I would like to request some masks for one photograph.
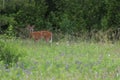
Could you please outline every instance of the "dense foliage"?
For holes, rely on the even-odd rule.
[[[58,30],[64,33],[71,33],[83,31],[87,31],[89,32],[92,30],[98,30],[103,29],[101,30],[106,30],[110,28],[114,28],[115,29],[120,27],[120,1],[118,0],[0,0],[0,25],[1,29],[4,29],[6,25],[7,26],[11,25],[15,28],[25,27],[27,24],[31,24],[36,26],[36,29],[41,30],[45,29],[53,31],[58,31]]]
[[[26,53],[23,48],[19,47],[19,44],[14,44],[10,42],[12,41],[6,41],[0,40],[0,63],[1,61],[4,62],[6,68],[7,68],[13,65],[14,64],[16,64],[23,55],[24,57],[25,52]]]
[[[57,43],[53,43],[52,46],[42,42],[35,43],[31,40],[22,40],[18,39],[20,40],[6,41],[6,42],[10,44],[14,44],[14,45],[8,46],[4,46],[4,49],[3,47],[3,43],[2,45],[0,41],[0,47],[2,47],[2,52],[4,51],[6,56],[6,58],[3,59],[6,60],[15,60],[17,54],[26,55],[21,57],[20,57],[19,61],[15,64],[8,68],[4,68],[4,63],[0,61],[0,80],[120,80],[120,42],[114,44],[106,43],[97,43],[91,42],[91,43],[83,41],[72,42],[68,42],[68,40],[60,41],[56,44]],[[0,56],[1,55],[4,55],[4,53],[1,54],[1,50],[0,52]],[[19,52],[22,50],[22,51],[20,54]],[[9,59],[8,57],[9,55],[10,57]],[[17,44],[19,44],[20,45],[15,45]],[[26,53],[22,53],[25,52],[26,50]],[[6,55],[7,53],[8,55],[8,56]]]

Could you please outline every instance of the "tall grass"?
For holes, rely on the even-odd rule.
[[[20,46],[19,48],[19,43],[15,44],[16,43],[12,43],[14,42],[9,40],[9,41],[0,40],[0,61],[3,61],[5,65],[6,69],[7,68],[11,66],[13,65],[11,64],[17,63],[19,59],[22,55],[26,55],[23,53],[26,53],[22,51],[24,51]]]
[[[14,40],[9,43],[14,44],[20,44],[16,46],[22,49],[26,52],[26,55],[22,57],[21,58],[17,63],[17,64],[7,69],[4,68],[3,63],[4,62],[0,62],[0,80],[119,80],[120,78],[120,42],[112,44],[110,43],[99,43],[79,41],[76,42],[64,40],[65,41],[54,42],[50,45],[44,42],[39,42],[35,43],[34,41],[30,40]]]

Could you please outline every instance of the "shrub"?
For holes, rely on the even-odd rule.
[[[0,61],[3,61],[4,62],[6,66],[4,67],[8,67],[13,65],[11,64],[17,63],[19,59],[22,55],[24,53],[22,49],[16,44],[14,44],[8,41],[5,42],[5,41],[0,40]]]
[[[12,25],[9,25],[9,26],[4,35],[5,37],[11,39],[15,37],[15,33]]]

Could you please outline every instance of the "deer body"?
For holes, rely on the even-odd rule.
[[[34,26],[28,26],[27,28],[30,32],[30,37],[34,39],[36,41],[37,41],[41,39],[45,39],[47,43],[49,41],[51,44],[52,40],[52,32],[46,31],[35,31],[33,30]]]

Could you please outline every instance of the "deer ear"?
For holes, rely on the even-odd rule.
[[[30,24],[28,24],[27,27],[30,27]]]
[[[32,25],[32,28],[36,27],[34,26],[36,25]]]
[[[26,29],[30,29],[30,24],[28,24],[26,28]]]

